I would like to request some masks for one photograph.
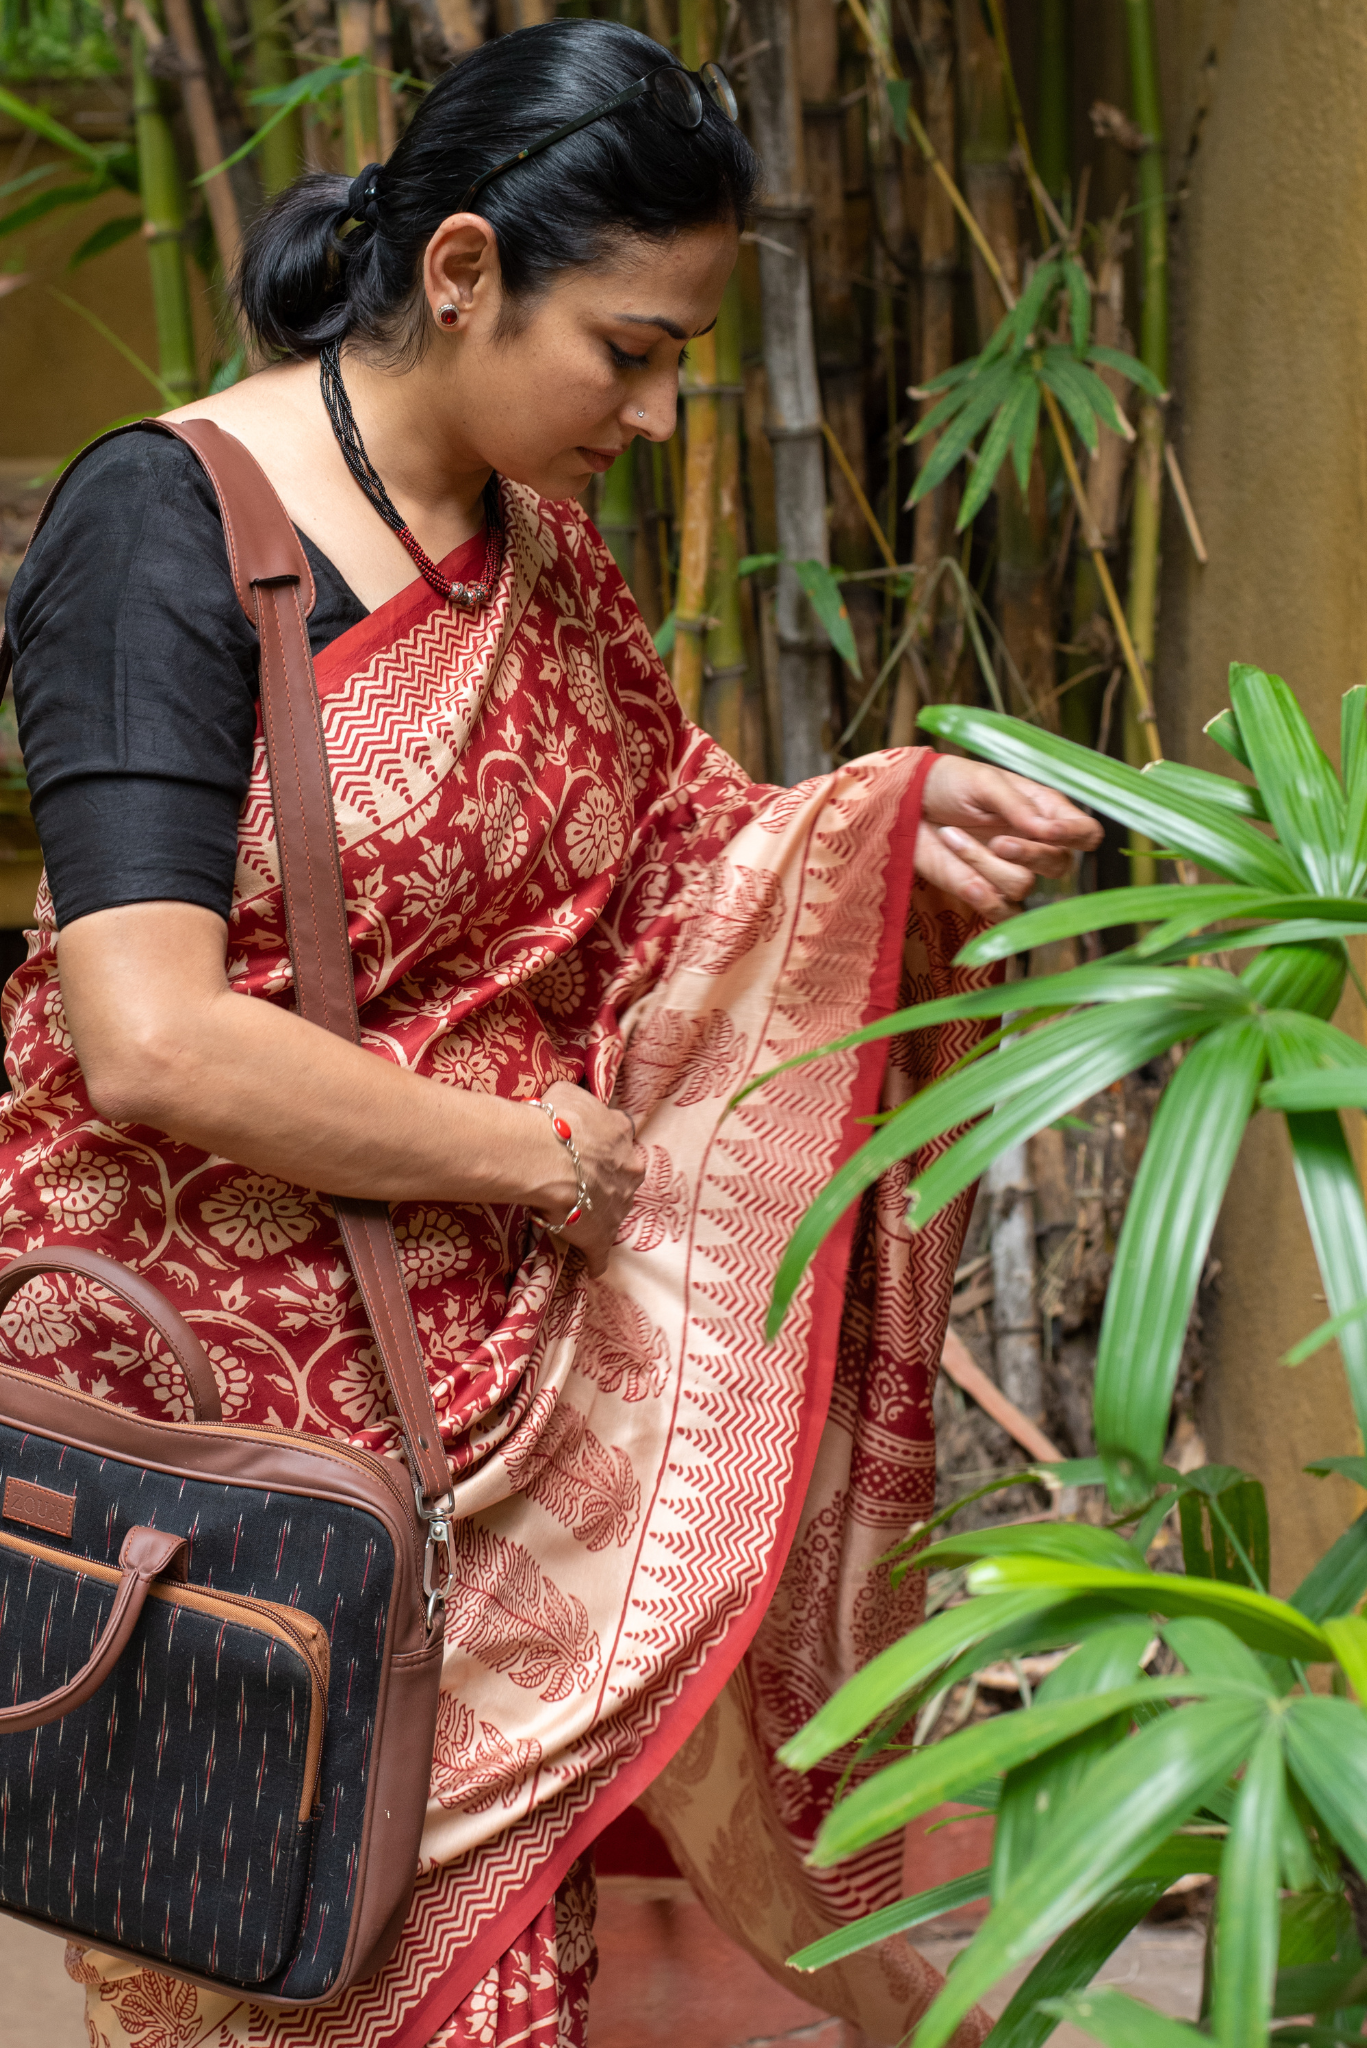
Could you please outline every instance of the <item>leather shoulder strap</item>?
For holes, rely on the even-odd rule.
[[[359,1045],[360,1033],[329,769],[306,621],[316,596],[307,557],[274,488],[244,445],[209,420],[148,420],[118,431],[153,430],[173,436],[192,450],[214,486],[239,603],[261,639],[260,694],[297,1007],[301,1016]],[[449,1494],[451,1483],[389,1210],[383,1203],[336,1197],[334,1205],[344,1243],[372,1327],[400,1421],[420,1504],[428,1512]],[[72,464],[47,500],[39,526],[74,468]],[[7,637],[0,677],[8,678]]]
[[[107,442],[131,433],[156,432],[189,444],[213,484],[224,521],[230,565],[238,598],[254,626],[257,622],[251,584],[264,574],[281,573],[298,577],[306,616],[311,614],[317,597],[309,561],[271,483],[241,442],[207,420],[186,422],[184,428],[150,417],[111,430],[90,442],[56,479],[40,511],[31,540],[43,529],[61,494],[87,458]],[[0,634],[0,699],[8,689],[14,653],[7,633]],[[230,491],[242,517],[234,530],[229,528],[225,497]]]

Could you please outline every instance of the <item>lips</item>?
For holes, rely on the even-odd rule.
[[[608,470],[621,452],[621,449],[601,450],[581,445],[575,450],[593,472],[603,473]]]

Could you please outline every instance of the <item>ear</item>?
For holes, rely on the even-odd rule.
[[[472,311],[478,297],[497,296],[499,268],[496,234],[488,222],[472,213],[456,213],[443,221],[430,239],[424,256],[423,287],[433,318],[443,304],[454,304],[465,317]]]

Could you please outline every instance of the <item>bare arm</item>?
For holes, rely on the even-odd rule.
[[[470,1204],[525,1202],[554,1221],[567,1213],[575,1195],[574,1169],[546,1119],[524,1103],[462,1090],[405,1071],[267,1002],[233,993],[225,976],[226,926],[212,911],[176,902],[147,902],[99,912],[73,922],[59,935],[58,960],[65,1011],[92,1102],[101,1116],[156,1127],[178,1140],[308,1188],[391,1201],[421,1199]],[[573,1123],[595,1207],[569,1234],[599,1271],[640,1178],[628,1119],[569,1084],[557,1084],[551,1098]]]

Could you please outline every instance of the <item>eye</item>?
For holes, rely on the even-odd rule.
[[[684,347],[680,354],[678,366],[680,370],[687,366],[691,360],[688,348]]]
[[[622,370],[647,366],[648,356],[637,356],[626,353],[609,340],[608,345],[611,357],[615,367]]]

